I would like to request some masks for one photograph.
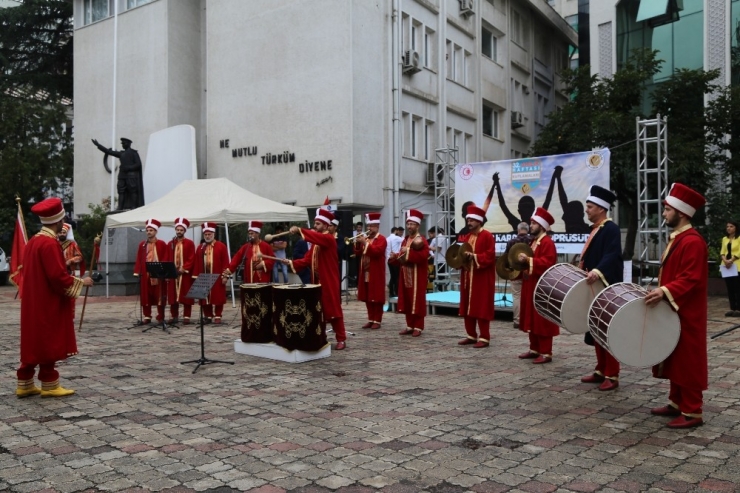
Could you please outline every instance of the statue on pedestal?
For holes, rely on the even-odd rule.
[[[142,173],[142,163],[137,151],[131,148],[132,141],[127,138],[121,138],[121,143],[124,151],[117,151],[104,147],[97,140],[92,139],[93,144],[102,152],[108,156],[112,156],[120,159],[120,165],[115,167],[118,169],[117,189],[118,195],[118,206],[116,210],[120,211],[134,209],[144,205],[144,193]],[[108,172],[112,172],[108,167],[104,160],[104,164]]]

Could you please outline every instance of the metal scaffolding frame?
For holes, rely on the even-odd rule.
[[[636,119],[637,146],[638,212],[638,229],[637,233],[639,262],[640,266],[638,284],[645,286],[653,281],[659,267],[662,253],[666,247],[668,236],[668,229],[662,216],[662,200],[667,194],[668,181],[667,172],[668,165],[667,140],[667,121],[658,114],[655,119],[645,120]]]
[[[433,225],[443,230],[449,246],[455,240],[454,222],[455,168],[458,163],[458,147],[448,147],[435,149],[434,180],[434,186],[435,208],[432,219]],[[448,267],[441,273],[437,264],[433,261],[435,272],[434,291],[443,291],[450,288],[452,273]]]

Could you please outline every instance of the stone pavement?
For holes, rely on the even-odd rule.
[[[381,331],[361,330],[365,306],[354,300],[344,307],[348,329],[355,332],[345,351],[334,352],[330,358],[302,364],[289,364],[235,354],[232,343],[239,335],[238,310],[227,306],[224,327],[206,326],[206,357],[237,362],[233,365],[209,364],[192,375],[193,366],[178,363],[200,357],[199,334],[192,324],[171,332],[127,330],[139,311],[132,297],[89,302],[78,343],[81,354],[59,365],[63,384],[78,391],[74,396],[56,399],[14,397],[18,344],[19,304],[11,287],[0,288],[0,348],[5,373],[0,404],[0,491],[247,491],[263,493],[466,492],[651,492],[738,491],[740,480],[740,329],[709,342],[710,388],[705,394],[705,426],[679,432],[664,427],[668,419],[651,416],[648,408],[666,403],[668,384],[652,378],[648,369],[623,368],[619,389],[605,394],[578,380],[592,369],[596,357],[580,336],[562,335],[556,339],[553,364],[538,366],[515,357],[527,348],[527,338],[504,318],[493,323],[492,347],[479,350],[455,345],[463,333],[461,319],[442,315],[427,317],[427,329],[421,338],[399,337],[402,315],[386,314]],[[710,297],[710,334],[729,327],[737,320],[723,317],[727,301]]]

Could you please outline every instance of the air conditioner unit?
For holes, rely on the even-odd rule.
[[[420,56],[418,52],[414,50],[406,50],[403,56],[403,73],[407,73],[412,74],[421,71],[422,67],[421,66]]]
[[[474,14],[474,0],[460,0],[460,14],[466,17]]]
[[[435,163],[428,163],[427,171],[426,176],[426,184],[434,184],[435,182]]]
[[[511,111],[511,125],[512,129],[518,128],[524,126],[524,121],[522,113],[519,111]]]

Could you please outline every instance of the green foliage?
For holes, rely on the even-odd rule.
[[[25,100],[0,94],[0,181],[3,185],[0,189],[0,239],[3,248],[9,247],[12,237],[17,209],[15,199],[16,194],[22,198],[21,204],[26,220],[29,235],[35,234],[37,221],[30,213],[30,204],[41,200],[51,193],[62,191],[70,184],[68,179],[73,173],[73,154],[70,127],[67,123],[66,107],[60,104],[44,103],[33,100]]]
[[[83,258],[90,269],[90,261],[94,247],[94,240],[96,236],[104,233],[105,222],[107,213],[110,209],[110,199],[105,199],[102,204],[88,204],[89,214],[80,215],[80,219],[77,222],[77,227],[74,231],[75,239],[83,255]],[[96,266],[95,270],[99,270]]]
[[[671,79],[654,86],[652,80],[661,65],[658,52],[647,50],[634,50],[627,64],[611,77],[602,79],[591,75],[589,66],[563,74],[566,90],[573,94],[571,101],[549,117],[549,121],[531,150],[535,156],[586,151],[598,146],[611,148],[611,187],[617,194],[620,207],[628,216],[627,233],[624,251],[624,258],[632,258],[637,230],[637,180],[634,142],[637,118],[654,118],[659,114],[668,121],[668,181],[684,183],[706,195],[711,206],[698,212],[693,222],[711,244],[722,238],[727,219],[740,217],[740,199],[729,187],[729,183],[740,183],[740,138],[728,139],[728,135],[740,137],[740,90],[716,86],[717,71],[678,69]],[[649,114],[644,111],[646,98],[653,102]],[[704,101],[707,94],[717,98],[704,107]]]
[[[65,0],[27,0],[15,7],[0,9],[0,74],[0,94],[22,94],[46,101],[72,100],[73,94],[73,2]]]

